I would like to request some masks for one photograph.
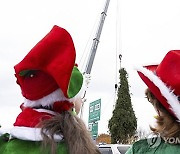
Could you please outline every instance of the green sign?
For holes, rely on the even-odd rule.
[[[93,139],[96,139],[98,135],[98,123],[97,122],[95,123],[89,123],[89,130],[91,133]]]
[[[95,122],[99,120],[100,120],[100,116],[101,104],[101,99],[99,99],[95,101],[90,103],[89,108],[89,120],[88,118],[89,123]]]

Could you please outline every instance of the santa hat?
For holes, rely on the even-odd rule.
[[[141,79],[143,80],[150,90],[165,108],[165,109],[180,121],[180,50],[173,50],[168,52],[162,61],[159,65],[152,65],[136,68]]]
[[[44,96],[49,94],[58,88],[60,88],[66,98],[72,98],[78,93],[81,88],[83,79],[82,75],[75,64],[75,48],[72,39],[70,35],[66,30],[55,25],[49,33],[31,49],[29,53],[25,56],[23,60],[14,67],[18,83],[21,87],[22,92],[23,96],[30,100],[34,100],[42,98]],[[33,80],[27,77],[26,78],[27,74],[32,71],[36,71],[36,74],[38,74],[39,79],[37,78]],[[30,84],[26,84],[27,81]],[[33,89],[35,91],[33,94]],[[30,86],[33,85],[33,87]]]

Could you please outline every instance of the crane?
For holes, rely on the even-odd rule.
[[[85,90],[83,98],[85,97],[86,91],[88,87],[88,85],[90,81],[90,75],[94,60],[96,53],[100,38],[104,23],[105,19],[107,15],[107,11],[109,6],[110,0],[106,0],[104,8],[102,12],[101,11],[101,15],[99,23],[96,34],[95,35],[95,39],[94,37],[92,45],[89,56],[85,69],[84,73],[86,86],[86,90]],[[81,107],[81,112],[80,116],[82,119],[83,114],[83,110],[84,102],[86,101],[84,98],[84,100]]]
[[[106,0],[105,6],[103,12],[102,11],[101,16],[98,28],[94,39],[93,38],[93,43],[91,49],[88,61],[86,65],[85,72],[86,74],[90,74],[91,72],[92,67],[96,53],[100,38],[102,30],[104,23],[106,17],[109,4],[110,0]]]

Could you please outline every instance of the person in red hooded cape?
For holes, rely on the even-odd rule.
[[[78,95],[83,83],[83,77],[75,63],[75,57],[76,55],[73,41],[69,33],[64,29],[55,25],[49,33],[39,42],[38,42],[24,58],[23,60],[14,67],[18,85],[20,86],[24,101],[21,105],[22,112],[17,117],[13,128],[11,129],[9,134],[5,134],[0,137],[0,154],[32,154],[47,153],[56,154],[54,153],[63,154],[96,154],[100,153],[90,136],[83,122],[76,114],[77,108],[82,100]]]
[[[148,88],[145,92],[146,96],[148,100],[154,107],[157,112],[157,116],[155,116],[156,122],[156,127],[150,127],[152,131],[152,136],[146,139],[140,140],[133,144],[132,148],[128,150],[127,154],[176,154],[180,153],[180,50],[172,50],[167,53],[159,65],[150,65],[142,67],[137,68],[138,73],[141,78]]]

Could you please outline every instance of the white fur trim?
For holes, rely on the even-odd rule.
[[[136,67],[135,69],[140,72],[144,75],[156,85],[159,89],[162,95],[166,98],[167,102],[170,106],[170,108],[178,119],[178,122],[180,122],[180,102],[178,101],[178,97],[173,93],[173,89],[168,88],[164,82],[162,82],[162,80],[151,71],[143,67]]]
[[[0,128],[0,136],[6,133],[9,133],[10,129]]]
[[[42,141],[41,130],[41,128],[37,128],[23,127],[18,127],[16,126],[10,130],[10,134],[12,138],[17,138],[22,140],[33,141]],[[61,135],[54,135],[54,138],[56,142],[58,142],[62,140],[63,138],[63,136]]]
[[[38,112],[43,112],[48,113],[52,115],[57,115],[57,112],[51,111],[52,110],[40,109],[32,109]]]
[[[64,95],[62,91],[60,90],[62,89],[58,89],[48,95],[40,99],[36,100],[30,100],[25,98],[24,102],[24,106],[27,107],[32,107],[30,108],[41,106],[41,105],[44,106],[50,106],[55,102],[59,101],[63,101],[68,100]]]

